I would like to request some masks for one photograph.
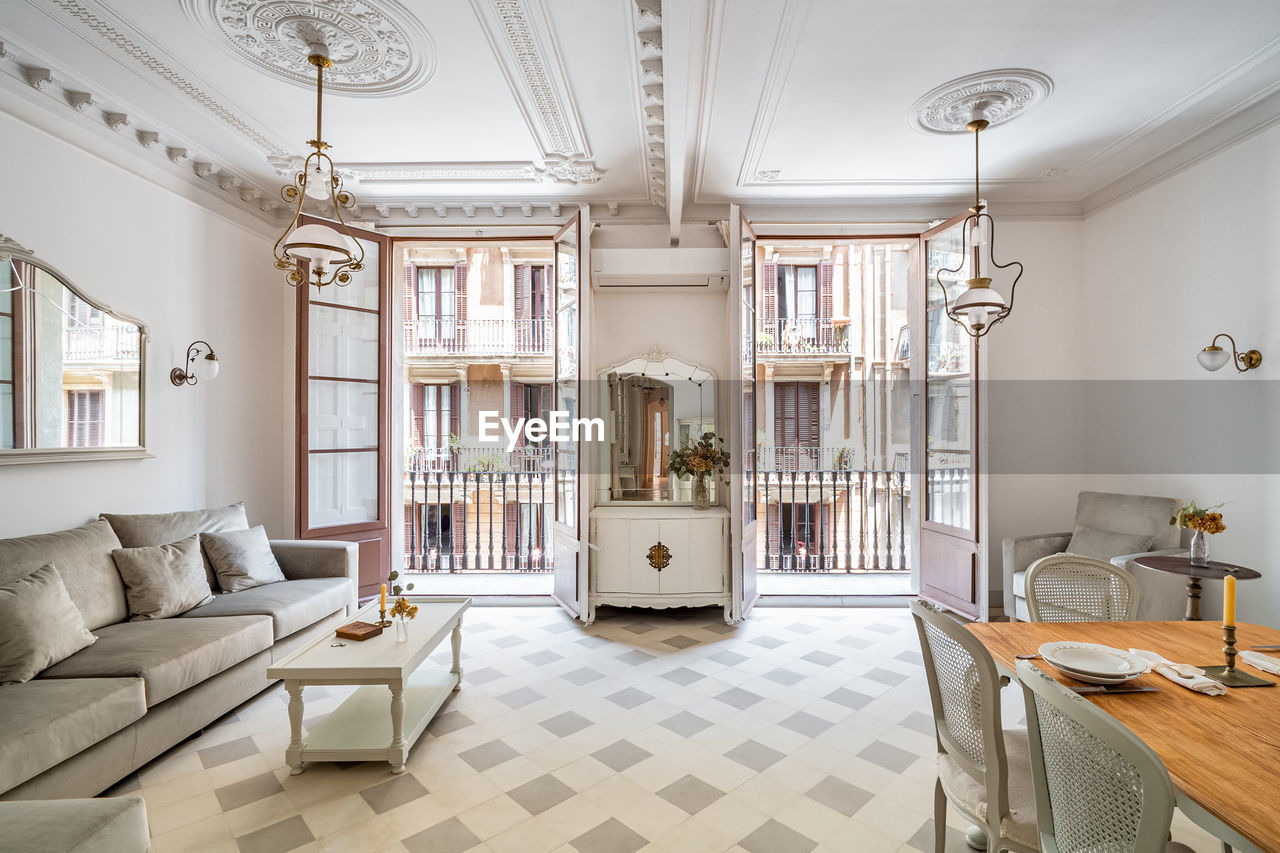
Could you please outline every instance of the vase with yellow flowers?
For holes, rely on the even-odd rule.
[[[1208,536],[1223,532],[1226,528],[1220,508],[1222,504],[1206,508],[1198,507],[1194,501],[1190,501],[1180,507],[1176,515],[1171,518],[1170,524],[1193,531],[1190,546],[1190,565],[1198,567],[1208,566]]]
[[[710,504],[707,479],[711,476],[720,474],[729,467],[730,457],[728,452],[723,449],[724,441],[712,432],[706,432],[699,439],[687,441],[683,447],[672,452],[668,464],[669,471],[677,477],[691,476],[693,480],[692,497],[693,508],[699,510],[708,509]]]
[[[396,629],[396,639],[398,643],[408,642],[408,626],[407,621],[416,617],[418,610],[418,606],[410,603],[408,599],[403,597],[403,593],[413,589],[414,584],[408,583],[403,586],[397,582],[399,578],[399,572],[394,570],[389,574],[389,579],[392,583],[392,593],[396,598],[388,615],[395,621]],[[384,585],[384,596],[386,590]]]

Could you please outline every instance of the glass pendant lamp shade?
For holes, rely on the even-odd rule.
[[[952,313],[962,319],[970,329],[976,332],[986,328],[991,315],[998,315],[1009,307],[1003,297],[990,287],[990,279],[980,278],[967,281],[968,287],[952,304]]]
[[[220,363],[215,354],[211,350],[204,358],[204,364],[203,369],[204,377],[207,381],[211,381],[218,376],[220,368]]]
[[[297,261],[305,261],[309,263],[313,272],[324,276],[332,262],[347,262],[355,258],[348,239],[336,230],[323,224],[313,223],[297,227],[282,244],[282,249],[287,256]]]
[[[1211,372],[1219,370],[1227,364],[1230,359],[1230,354],[1226,352],[1223,348],[1216,346],[1208,346],[1198,353],[1197,358],[1200,365],[1206,370]]]
[[[323,167],[317,157],[314,165],[308,170],[305,181],[305,193],[308,197],[320,201],[328,201],[332,188],[332,178]]]

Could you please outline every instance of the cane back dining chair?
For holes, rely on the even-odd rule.
[[[1038,850],[1034,791],[1031,784],[1027,730],[1001,728],[1000,692],[1002,682],[990,655],[980,641],[955,620],[930,605],[914,599],[910,606],[920,638],[934,716],[938,750],[934,806],[935,853],[945,852],[947,803],[966,817],[986,838],[986,850],[1034,853]]]
[[[1137,616],[1140,592],[1138,582],[1133,576],[1105,561],[1069,553],[1059,553],[1039,559],[1028,568],[1025,581],[1026,601],[1030,622],[1045,622],[1133,621]]]
[[[1091,850],[1112,853],[1195,853],[1190,847],[1168,840],[1176,796],[1167,770],[1153,751],[1119,722],[1024,659],[1016,664],[1026,706],[1032,772],[1037,806],[1040,849],[1046,853],[1084,853]]]

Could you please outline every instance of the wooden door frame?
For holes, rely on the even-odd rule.
[[[968,335],[970,348],[970,426],[971,444],[970,530],[929,520],[928,514],[927,472],[928,388],[928,291],[934,283],[929,274],[927,241],[961,223],[971,214],[965,211],[920,233],[918,254],[922,283],[917,304],[911,312],[920,333],[913,335],[913,358],[919,366],[919,373],[914,382],[918,401],[916,422],[912,445],[918,460],[914,477],[917,500],[917,526],[919,531],[918,580],[920,596],[971,618],[983,618],[987,610],[987,574],[983,550],[984,544],[981,494],[985,487],[982,465],[986,456],[982,453],[980,375],[980,350],[976,339]],[[924,580],[925,549],[931,536],[948,537],[933,541],[956,550],[972,550],[974,589],[973,602],[963,602],[940,592],[926,590]]]
[[[392,237],[349,226],[350,235],[378,244],[379,250],[379,288],[377,313],[379,317],[378,379],[369,381],[379,387],[377,441],[378,511],[376,520],[314,529],[310,527],[309,506],[310,484],[309,395],[311,375],[309,371],[309,307],[314,304],[329,305],[365,313],[375,313],[374,309],[344,305],[310,297],[310,284],[298,285],[295,300],[295,408],[297,415],[295,426],[295,534],[298,539],[340,539],[361,533],[384,531],[379,578],[385,580],[391,568],[391,477],[390,466],[391,398],[390,315]],[[303,214],[298,224],[332,224],[327,221]]]

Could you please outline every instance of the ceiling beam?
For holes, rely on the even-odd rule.
[[[690,46],[692,42],[690,28],[694,21],[690,8],[683,4],[666,4],[662,21],[663,81],[663,106],[665,118],[665,170],[666,208],[670,232],[670,245],[679,245],[685,188],[684,179],[687,148],[686,119],[688,109],[691,55]]]

